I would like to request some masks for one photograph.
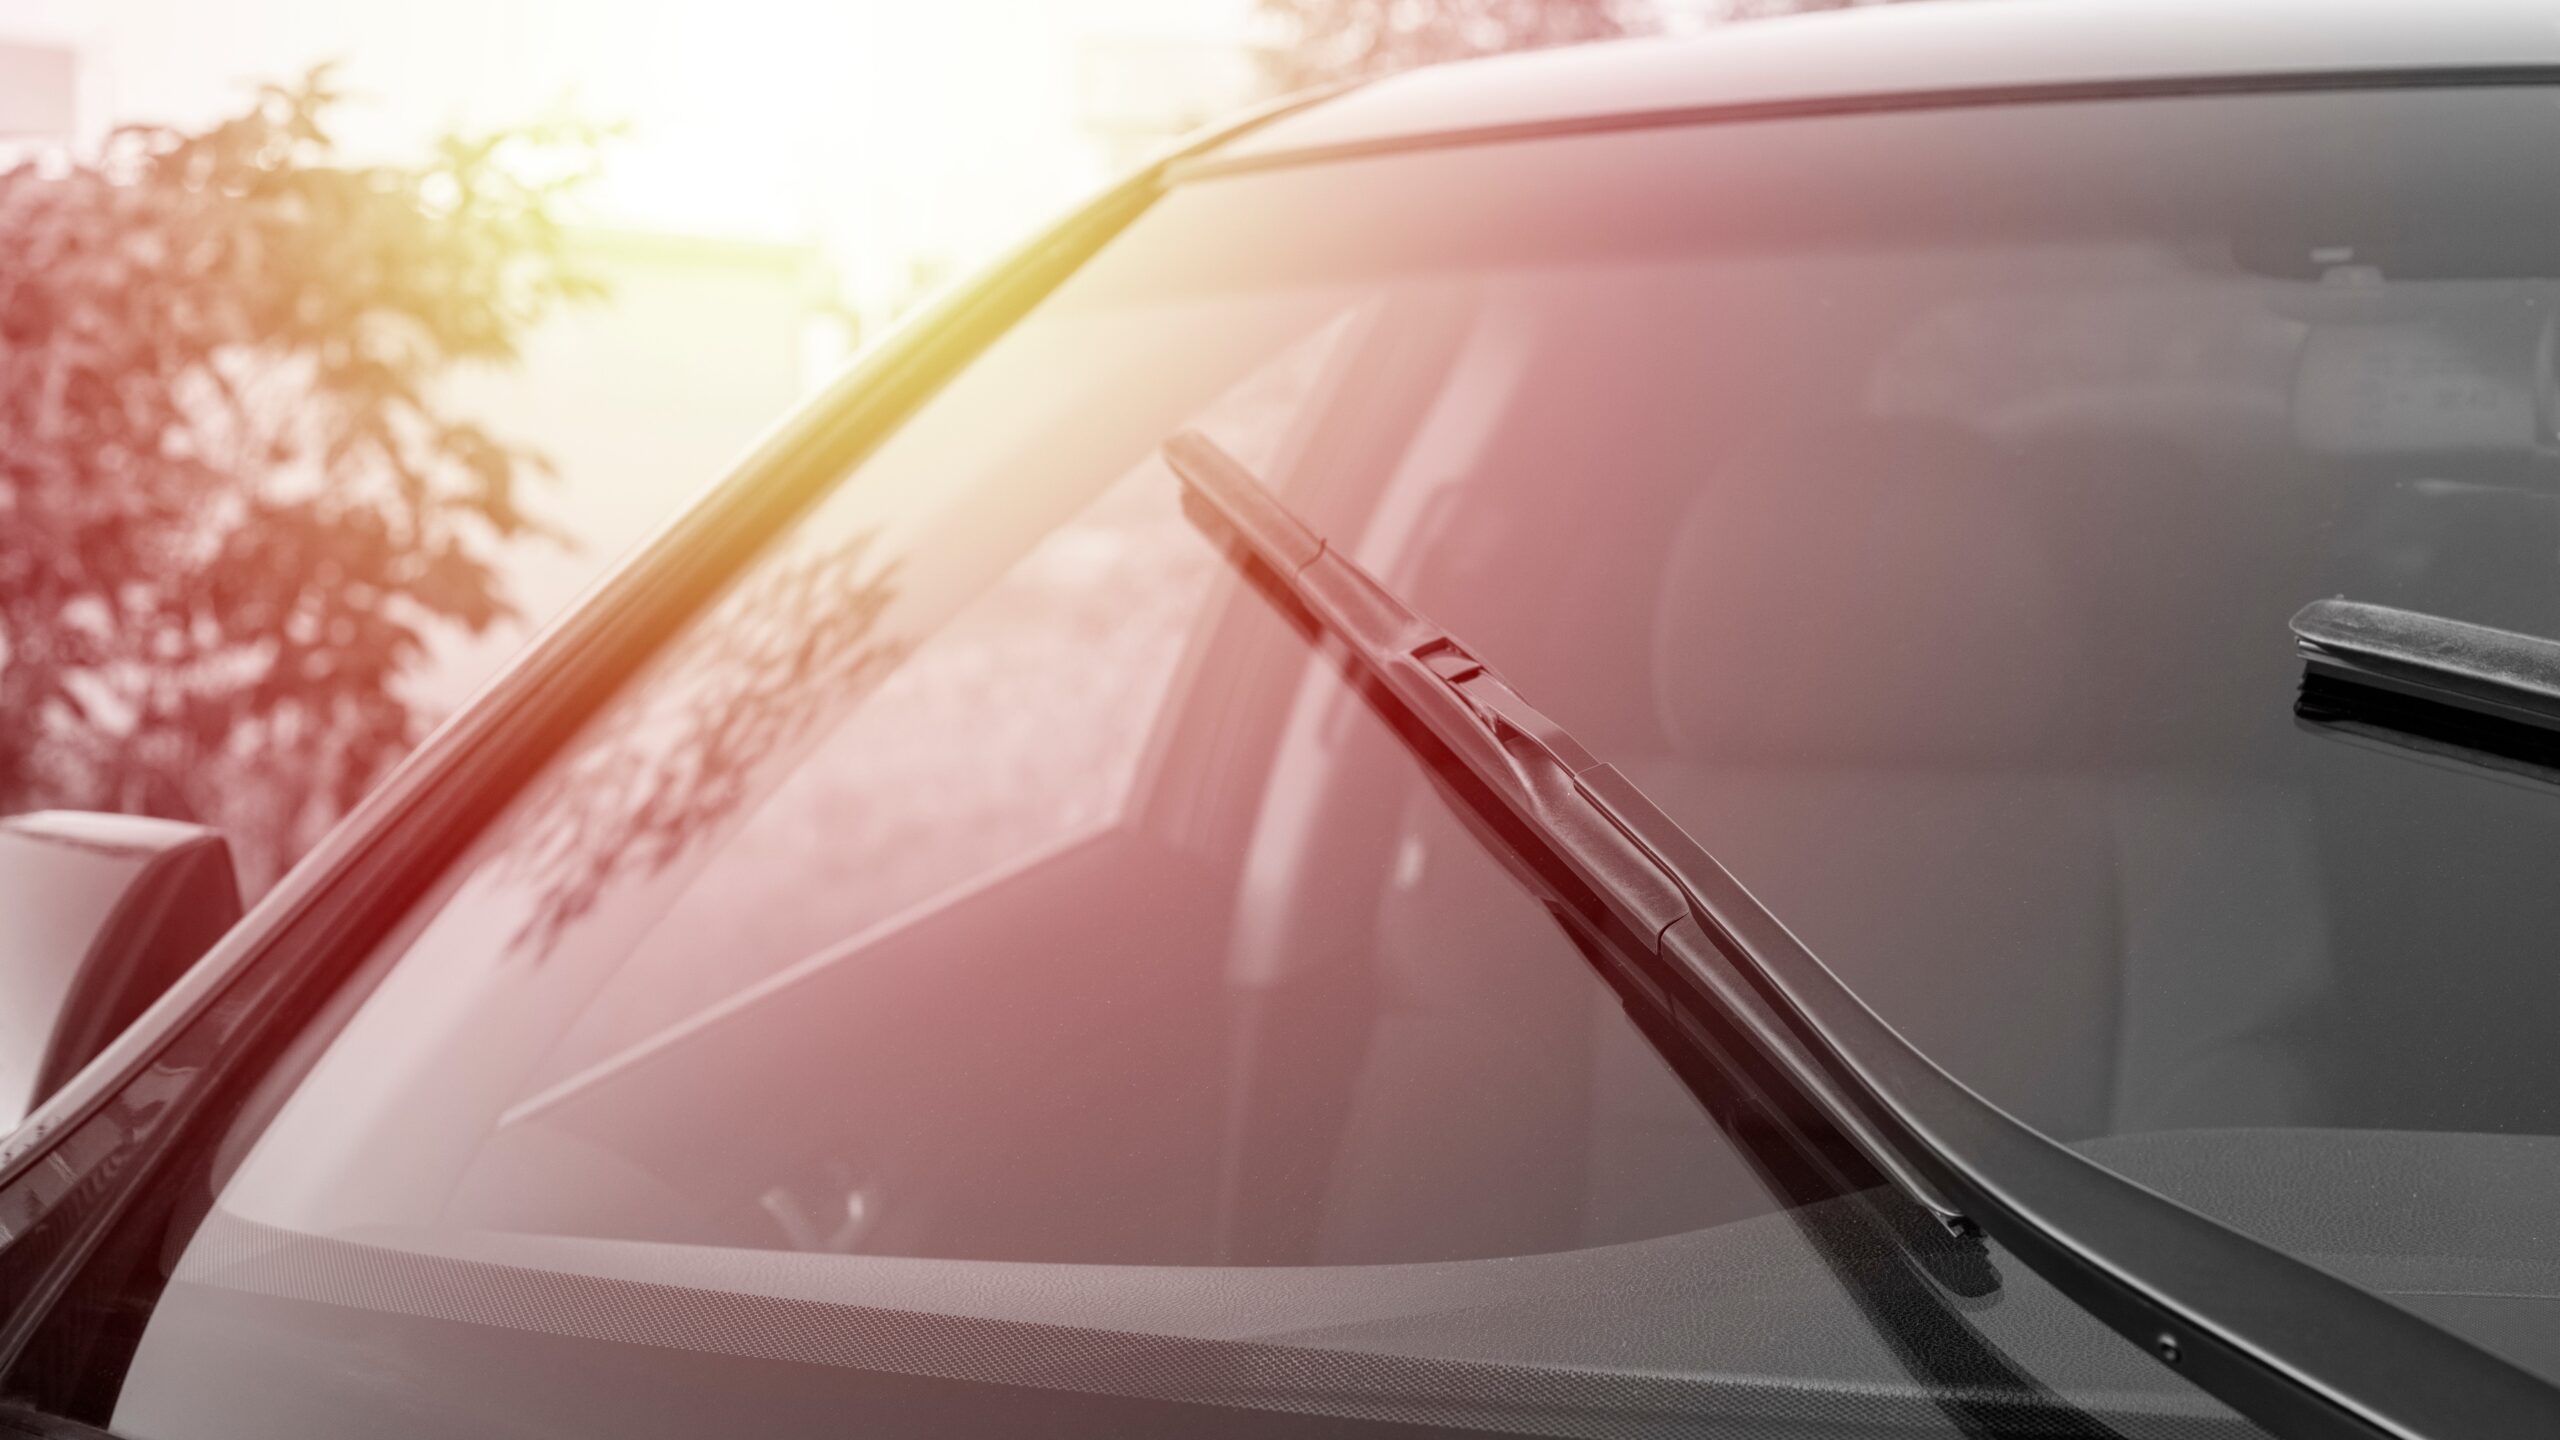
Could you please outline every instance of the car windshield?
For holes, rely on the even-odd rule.
[[[235,1135],[128,1368],[115,1423],[138,1434],[1254,1433],[1419,1424],[1465,1433],[2236,1433],[2246,1426],[2003,1255],[1951,1280],[1791,1157],[1778,1119],[1670,1072],[1556,920],[1508,874],[1341,665],[1200,540],[1156,447],[1197,427],[1614,761],[1903,1034],[1986,1097],[2105,1165],[2548,1374],[2560,1367],[2560,1086],[2553,1084],[2560,795],[2529,777],[2371,745],[2298,720],[2291,615],[2329,595],[2560,636],[2558,106],[2546,90],[2471,88],[1958,108],[1517,139],[1195,179],[1173,190],[940,392],[684,631],[491,826]]]

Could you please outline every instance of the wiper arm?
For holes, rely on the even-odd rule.
[[[2123,1179],[2010,1116],[1954,1079],[1867,1007],[1776,918],[1629,781],[1533,707],[1461,643],[1324,542],[1243,466],[1198,432],[1180,433],[1163,450],[1177,476],[1405,711],[1438,738],[1506,815],[1606,908],[1659,1008],[1694,1025],[1722,1021],[1885,1175],[1954,1227],[1978,1226],[2092,1314],[2252,1420],[2288,1437],[2560,1434],[2560,1389],[2375,1296]]]

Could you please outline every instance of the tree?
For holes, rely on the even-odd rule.
[[[1286,90],[1369,76],[1441,61],[1610,38],[1649,29],[1654,7],[1645,0],[1256,0],[1256,19],[1264,34],[1266,67],[1277,87]]]
[[[1722,0],[1721,11],[1723,18],[1737,20],[1769,17],[1792,14],[1858,8],[1868,5],[1897,3],[1897,0]]]
[[[337,98],[323,69],[292,86],[265,88],[243,114],[198,132],[143,126],[118,131],[91,163],[29,162],[0,176],[0,812],[45,806],[114,810],[217,823],[232,835],[252,885],[269,876],[413,743],[421,720],[400,692],[436,625],[479,631],[511,612],[494,560],[506,546],[546,535],[519,495],[542,461],[439,405],[431,382],[454,364],[512,359],[518,338],[556,304],[596,293],[566,257],[555,207],[595,166],[595,135],[571,125],[444,140],[421,166],[344,164],[324,123]]]
[[[1277,90],[1285,91],[1381,74],[1442,61],[1619,37],[1654,30],[1667,7],[1727,21],[1895,3],[1901,0],[1709,0],[1701,7],[1696,0],[1256,0],[1255,15],[1262,33],[1265,70]]]

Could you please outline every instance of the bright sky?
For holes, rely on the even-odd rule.
[[[1093,42],[1139,41],[1141,90],[1162,81],[1177,96],[1219,64],[1242,76],[1240,41],[1250,0],[0,0],[0,41],[65,43],[80,55],[80,125],[91,139],[116,122],[200,123],[240,109],[258,81],[293,77],[320,60],[342,59],[340,138],[359,158],[414,158],[440,130],[491,128],[560,112],[631,127],[610,155],[593,219],[655,231],[819,242],[858,303],[885,307],[904,297],[912,261],[965,268],[1016,239],[1108,178],[1100,149],[1081,128],[1080,57]],[[716,474],[794,395],[775,363],[770,294],[731,294],[709,270],[695,282],[643,276],[617,308],[549,327],[517,370],[482,379],[473,399],[563,464],[564,486],[545,494],[545,514],[585,542],[574,555],[525,546],[505,557],[512,590],[538,617],[559,605],[603,564]],[[439,706],[460,699],[518,639],[513,629],[479,643],[446,640],[417,691]],[[669,385],[696,340],[728,365],[716,383]],[[673,407],[637,446],[626,415],[645,405]],[[762,302],[751,318],[713,325],[705,305]],[[786,324],[781,372],[802,356]]]
[[[1077,46],[1103,34],[1237,38],[1249,0],[435,0],[0,0],[0,38],[68,41],[83,53],[86,120],[203,119],[237,106],[249,81],[290,75],[333,56],[360,101],[342,127],[359,152],[409,153],[441,127],[498,125],[569,106],[582,116],[630,123],[598,203],[607,218],[654,228],[788,238],[862,236],[871,253],[973,253],[1015,232],[1103,179],[1091,149],[1074,133]]]

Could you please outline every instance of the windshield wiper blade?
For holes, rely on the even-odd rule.
[[[2289,623],[2306,666],[2294,711],[2304,725],[2349,741],[2381,747],[2430,763],[2469,766],[2544,785],[2560,785],[2560,641],[2381,605],[2334,599],[2307,604]]]
[[[2301,609],[2290,623],[2306,667],[2294,707],[2298,720],[2317,731],[2427,762],[2476,768],[2544,786],[2560,785],[2560,641],[2369,603],[2323,599]]]
[[[2012,1117],[1953,1078],[1872,1011],[1716,861],[1629,781],[1529,704],[1457,638],[1433,624],[1306,526],[1247,469],[1205,436],[1187,430],[1164,445],[1164,458],[1187,488],[1402,708],[1432,733],[1514,822],[1609,910],[1614,932],[1643,938],[1633,959],[1671,1015],[1723,1021],[1884,1174],[1954,1227],[1978,1226],[2090,1313],[2253,1421],[2291,1438],[2560,1433],[2560,1389],[2385,1300],[2130,1182]]]
[[[2560,732],[2560,641],[2367,602],[2329,599],[2309,603],[2289,623],[2310,675],[2522,726]]]

